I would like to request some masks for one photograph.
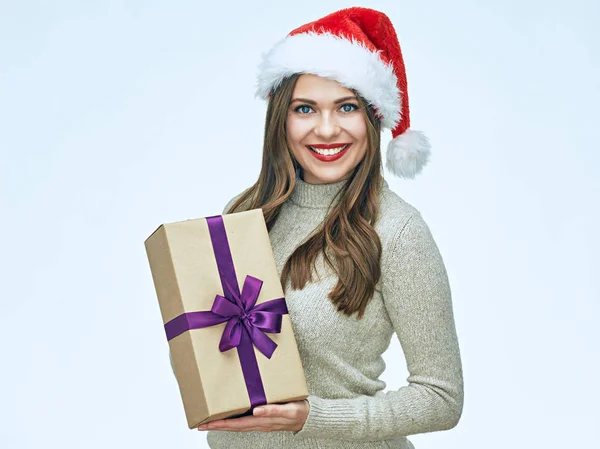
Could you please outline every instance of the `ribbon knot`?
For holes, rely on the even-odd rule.
[[[282,314],[288,314],[285,298],[278,298],[256,305],[257,300],[263,283],[260,279],[247,275],[240,296],[225,279],[224,284],[226,288],[223,296],[217,294],[210,311],[190,312],[181,315],[164,325],[169,340],[188,330],[208,327],[227,322],[219,344],[220,351],[224,352],[240,345],[245,330],[252,343],[263,354],[270,359],[278,345],[264,333],[281,333]]]
[[[210,314],[211,313],[221,318],[223,322],[227,321],[219,346],[220,351],[224,352],[240,345],[243,329],[247,331],[252,342],[267,358],[271,358],[277,346],[265,333],[281,333],[282,315],[288,313],[284,298],[279,298],[257,305],[256,304],[263,283],[260,279],[247,275],[240,295],[236,294],[235,290],[226,282],[227,289],[226,296],[216,295]]]

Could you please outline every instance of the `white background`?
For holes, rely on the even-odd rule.
[[[221,1],[207,6],[198,1],[0,2],[0,286],[0,447],[5,448],[206,448],[205,434],[187,429],[178,390],[168,362],[168,351],[143,242],[160,223],[219,214],[227,200],[255,181],[260,165],[265,103],[254,98],[256,68],[262,54],[295,27],[352,4],[344,1]],[[598,1],[363,1],[362,5],[386,11],[398,30],[408,72],[413,128],[427,132],[434,149],[431,165],[413,182],[385,176],[393,190],[421,211],[440,247],[449,271],[464,367],[466,400],[462,420],[454,430],[411,437],[417,448],[592,448],[600,442],[599,257],[600,246],[599,113],[600,91]],[[396,340],[385,355],[387,388],[400,388],[408,375]]]

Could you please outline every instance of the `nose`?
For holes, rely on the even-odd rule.
[[[334,137],[340,133],[341,129],[337,120],[334,115],[328,113],[324,113],[319,117],[318,121],[315,126],[314,130],[314,134],[324,140],[328,140]]]

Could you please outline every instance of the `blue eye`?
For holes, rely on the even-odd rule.
[[[358,109],[358,106],[355,105],[350,103],[348,103],[341,106],[343,112],[348,113]]]
[[[296,113],[297,112],[299,112],[302,114],[308,114],[312,109],[310,106],[306,105],[302,105],[295,108]]]

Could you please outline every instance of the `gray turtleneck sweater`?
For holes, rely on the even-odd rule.
[[[382,275],[363,318],[349,317],[337,311],[327,296],[336,283],[336,278],[320,256],[316,263],[321,279],[298,291],[287,286],[286,299],[308,385],[310,410],[303,429],[298,432],[246,432],[208,431],[209,446],[216,449],[281,448],[388,448],[409,449],[413,447],[406,435],[450,429],[456,425],[461,415],[463,403],[463,385],[461,361],[454,320],[450,288],[444,263],[428,227],[418,211],[390,190],[385,180],[381,196],[381,212],[375,228],[382,242]],[[269,234],[279,274],[290,253],[322,223],[333,198],[344,182],[316,185],[306,183],[298,178],[295,190],[282,209]],[[396,391],[384,392],[385,383],[378,379],[386,367],[382,357],[395,333],[399,337],[403,353],[396,354],[399,360],[403,355],[409,372],[407,384]],[[228,211],[236,197],[227,204],[224,212]]]

